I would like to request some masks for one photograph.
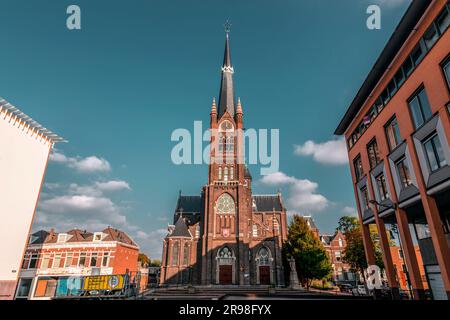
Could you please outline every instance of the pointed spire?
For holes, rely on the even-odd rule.
[[[240,98],[239,96],[237,104],[237,109],[236,113],[238,114],[242,114],[242,108]]]
[[[214,97],[212,102],[211,113],[212,114],[217,114],[216,103],[215,97]]]
[[[230,25],[228,21],[225,26],[226,35],[226,39],[224,57],[222,69],[222,75],[220,92],[219,99],[218,115],[219,119],[226,111],[230,114],[230,116],[234,117],[235,111],[234,95],[233,76],[234,70],[231,62],[230,43],[230,39],[229,35],[230,31]]]

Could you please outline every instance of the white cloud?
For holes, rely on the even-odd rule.
[[[356,208],[350,206],[346,206],[342,208],[342,212],[346,215],[352,216],[356,216],[357,215],[357,211]]]
[[[330,202],[325,196],[317,193],[318,184],[306,179],[298,179],[280,172],[278,172],[262,177],[261,182],[266,185],[275,186],[289,185],[289,194],[287,200],[287,205],[290,211],[294,211],[295,210],[302,214],[321,211],[325,209],[329,206]]]
[[[118,180],[111,180],[113,181],[101,182],[96,182],[96,185],[100,190],[105,191],[114,191],[127,190],[131,190],[131,189],[128,183],[124,181]]]
[[[294,145],[294,154],[301,156],[312,156],[315,161],[322,164],[331,165],[343,165],[348,164],[348,159],[347,150],[346,146],[345,139],[342,138],[337,140],[332,140],[321,143],[317,143],[311,140],[307,141],[302,145]]]
[[[68,157],[59,151],[55,150],[50,156],[50,161],[61,164],[64,164],[71,168],[72,168],[81,173],[107,172],[111,171],[111,167],[109,163],[106,159],[94,156],[90,156],[85,158],[79,157]]]

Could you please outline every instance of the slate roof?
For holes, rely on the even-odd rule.
[[[303,216],[303,217],[308,223],[311,229],[318,229],[312,217],[310,216]]]
[[[333,240],[335,236],[336,235],[320,235],[320,239],[324,244],[329,245],[330,245],[331,241],[333,241]]]
[[[120,230],[110,227],[108,227],[101,231],[106,236],[100,241],[115,241],[134,246],[138,246],[126,233]],[[44,230],[40,230],[32,234],[30,245],[41,244],[46,244],[57,243],[59,233],[55,233],[53,229],[49,232]],[[94,233],[84,230],[76,229],[72,229],[64,233],[70,236],[65,242],[66,243],[89,242],[93,242]]]
[[[256,204],[256,209],[254,206],[253,211],[256,212],[262,212],[277,211],[281,211],[283,210],[282,205],[280,199],[278,195],[253,195],[254,204]]]
[[[183,214],[188,213],[200,213],[202,210],[202,197],[200,196],[188,196],[180,195],[178,199],[175,211],[175,213],[181,212],[181,208]]]
[[[181,216],[180,216],[175,224],[173,231],[167,236],[168,238],[173,237],[184,237],[191,238],[192,236],[189,230],[185,220],[186,219]]]

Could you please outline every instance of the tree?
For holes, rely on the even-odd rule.
[[[344,216],[339,219],[338,226],[336,230],[338,230],[342,232],[345,235],[348,231],[353,230],[359,227],[359,223],[357,218],[356,217],[348,216]]]
[[[327,278],[331,272],[331,263],[328,254],[318,238],[314,234],[309,227],[306,220],[302,217],[298,215],[294,215],[293,219],[289,227],[287,240],[283,246],[283,251],[285,258],[295,258],[296,266],[299,281],[309,289],[309,288],[313,279],[321,280]]]
[[[150,263],[150,258],[146,255],[143,253],[139,253],[138,258],[138,262],[140,262],[141,266],[143,266],[144,267],[149,265]]]
[[[155,260],[152,260],[149,266],[154,267],[160,267],[161,265],[161,260],[153,259]]]
[[[337,230],[340,230],[345,236],[347,244],[343,254],[343,261],[349,264],[352,270],[352,271],[360,273],[365,280],[364,270],[368,267],[368,265],[365,253],[364,244],[362,236],[362,229],[356,217],[345,216],[340,218]],[[369,227],[372,245],[374,246],[375,262],[382,270],[385,267],[383,262],[380,242],[378,232],[376,228],[370,228]]]

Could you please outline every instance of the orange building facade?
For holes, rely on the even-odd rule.
[[[74,229],[64,233],[56,233],[52,230],[49,232],[41,230],[31,235],[29,244],[26,250],[21,269],[18,287],[15,294],[16,299],[50,299],[55,297],[60,280],[69,278],[96,275],[122,275],[128,273],[135,275],[140,269],[138,262],[139,247],[130,237],[120,230],[109,227],[99,232],[91,232]]]
[[[413,1],[345,114],[335,133],[346,138],[356,201],[360,220],[363,226],[363,238],[369,264],[375,264],[374,252],[369,233],[369,226],[375,223],[379,232],[387,278],[394,297],[398,296],[398,289],[403,286],[398,280],[395,269],[396,253],[391,249],[387,231],[391,233],[398,246],[404,254],[405,269],[414,299],[424,299],[428,288],[433,299],[450,299],[450,154],[448,142],[450,138],[450,30],[450,3],[444,0],[423,1]]]

